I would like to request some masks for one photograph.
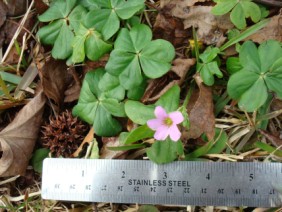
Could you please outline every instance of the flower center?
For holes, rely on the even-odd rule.
[[[164,124],[168,126],[171,126],[173,123],[174,122],[170,119],[172,118],[166,117],[164,120]]]

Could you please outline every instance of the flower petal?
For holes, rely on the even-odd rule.
[[[171,139],[172,140],[176,142],[180,139],[181,135],[181,133],[176,125],[172,125],[169,129],[169,135]]]
[[[156,131],[154,135],[154,138],[157,140],[164,140],[168,137],[169,133],[169,128],[166,126],[162,126],[160,127],[156,130]]]
[[[173,112],[172,112],[167,115],[171,118],[171,119],[173,122],[173,124],[178,124],[182,122],[183,122],[184,118],[181,112],[177,111]]]
[[[168,115],[163,107],[159,106],[157,106],[154,111],[154,113],[158,120],[159,119],[164,120],[167,116],[168,118]]]
[[[163,122],[162,120],[158,119],[150,119],[152,120],[148,120],[147,123],[148,127],[152,129],[152,130],[156,130],[160,127],[162,126]]]

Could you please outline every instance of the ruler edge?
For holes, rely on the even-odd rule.
[[[42,182],[41,195],[42,199],[49,200],[53,200],[46,197],[45,196],[45,192],[43,192],[44,172],[46,168],[46,164],[47,164],[53,161],[58,161],[58,160],[67,162],[70,161],[76,161],[79,163],[85,161],[93,162],[98,161],[118,161],[119,163],[123,163],[124,161],[138,163],[143,163],[145,162],[154,166],[161,167],[167,166],[168,164],[172,165],[173,164],[183,163],[204,164],[210,163],[219,165],[220,166],[219,164],[233,164],[236,166],[239,164],[243,164],[247,166],[250,165],[256,164],[257,165],[262,165],[262,164],[266,166],[273,165],[282,166],[282,163],[278,162],[232,162],[228,161],[224,162],[215,162],[193,161],[174,161],[170,163],[162,164],[157,164],[149,160],[135,160],[113,159],[86,159],[80,158],[82,159],[76,158],[46,158],[43,160],[42,175]],[[271,208],[280,207],[282,206],[282,199],[280,198],[281,205],[279,206],[275,205],[273,206],[262,206],[264,205],[255,206],[251,205],[246,207],[267,207]],[[57,199],[60,201],[84,202],[94,202],[92,201],[74,200],[64,199]],[[231,205],[213,205],[220,207],[220,206],[235,207],[241,207],[237,205],[236,206],[232,205]],[[134,204],[131,202],[128,203],[124,201],[122,202],[114,202],[112,203],[123,204]],[[141,204],[160,204],[158,203],[138,203]],[[196,206],[208,206],[199,204],[197,205],[193,205]],[[181,206],[187,206],[185,205],[178,205]],[[164,206],[165,204],[160,203]],[[273,204],[269,203],[269,205]],[[105,201],[100,201],[103,202]]]

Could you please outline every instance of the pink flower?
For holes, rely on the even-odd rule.
[[[157,140],[165,140],[169,135],[171,139],[171,140],[175,141],[175,142],[179,140],[181,136],[181,134],[176,124],[180,124],[184,119],[183,115],[178,111],[175,111],[168,114],[166,113],[165,109],[158,105],[155,109],[154,113],[156,117],[156,119],[148,120],[147,123],[148,127],[155,131],[154,138]]]

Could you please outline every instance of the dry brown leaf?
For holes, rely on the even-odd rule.
[[[273,16],[268,24],[263,28],[258,31],[247,38],[244,40],[251,40],[258,43],[261,43],[267,40],[272,39],[282,42],[282,15],[280,14],[281,15]]]
[[[185,30],[183,24],[181,20],[163,12],[163,10],[161,10],[157,16],[156,19],[154,26],[154,38],[159,39],[164,39],[169,41],[176,47],[187,46],[188,43],[189,31],[188,29]]]
[[[271,103],[271,110],[273,111],[277,111],[282,109],[282,100],[280,99],[274,98],[272,102]]]
[[[204,85],[202,80],[199,74],[197,73],[194,77],[197,84],[199,88],[199,91],[197,99],[194,102],[191,97],[188,106],[188,111],[190,123],[190,128],[185,136],[188,139],[192,138],[194,139],[198,138],[204,133],[206,134],[209,140],[213,139],[215,132],[215,124],[214,107],[212,95],[212,91],[211,87]],[[198,92],[197,90],[196,93]]]
[[[7,11],[7,7],[3,1],[0,1],[0,27],[3,25],[6,19]]]
[[[187,28],[193,27],[197,28],[197,33],[198,39],[209,45],[212,44],[217,44],[217,46],[220,46],[225,40],[224,34],[228,29],[232,29],[234,26],[231,22],[228,14],[220,16],[214,16],[211,12],[212,7],[210,6],[194,6],[196,7],[191,7],[188,13],[183,12],[183,13],[178,16],[182,16],[183,20],[184,18],[184,27]]]
[[[5,44],[9,44],[18,28],[22,20],[21,19],[17,21],[13,19],[7,19],[4,25],[2,26],[0,34],[0,46],[1,44],[1,40],[5,42]],[[20,44],[22,41],[23,37],[26,32],[28,35],[34,26],[37,18],[35,13],[34,12],[29,14],[26,21],[25,22],[23,27],[18,36],[17,40]]]
[[[81,87],[81,83],[78,83],[76,80],[74,84],[75,85],[70,86],[65,92],[65,95],[64,102],[72,102],[78,99],[80,94]]]
[[[209,0],[161,0],[160,3],[160,5],[162,8],[166,6],[173,5],[174,5],[180,8],[185,9],[187,7],[193,6],[195,3],[202,2],[211,1]]]
[[[57,60],[51,58],[50,60],[46,62],[42,69],[39,69],[39,74],[42,84],[43,90],[47,97],[51,99],[55,102],[58,107],[58,111],[59,110],[63,102],[64,98],[64,93],[69,83],[70,83],[71,75],[69,74],[67,64],[66,66],[65,61]]]
[[[191,67],[195,64],[196,60],[194,58],[190,59],[184,59],[178,58],[173,61],[173,65],[171,69],[171,71],[172,71],[178,75],[180,79],[178,80],[180,85],[182,84],[187,74]]]
[[[29,102],[28,100],[24,100],[19,102],[13,102],[9,100],[2,100],[0,106],[0,110],[4,110],[15,107],[27,104]]]
[[[282,139],[281,139],[278,137],[274,135],[273,135],[266,131],[261,129],[259,129],[259,131],[264,137],[265,135],[265,138],[271,142],[275,147],[281,147],[282,143]]]
[[[18,114],[15,118],[5,129],[0,132],[0,150],[2,151],[2,155],[0,159],[0,176],[2,177],[16,175],[20,174],[24,174],[33,150],[38,134],[40,128],[40,124],[44,108],[45,101],[45,97],[42,91],[38,95],[33,98]]]
[[[3,43],[4,42],[9,43],[11,39],[7,38],[10,35],[14,35],[15,30],[10,28],[10,27],[14,27],[10,24],[13,22],[16,22],[9,19],[9,21],[6,20],[8,16],[18,16],[23,15],[27,8],[27,1],[19,0],[10,0],[6,2],[9,4],[6,4],[3,0],[1,1],[0,2],[0,48],[2,47]],[[17,36],[21,39],[22,38],[22,34],[21,36]]]
[[[100,153],[100,159],[117,159],[115,158],[124,159],[125,157],[127,152],[125,151],[113,151],[108,149],[108,147],[115,147],[120,146],[119,140],[118,137],[102,137],[103,145],[103,146]]]
[[[78,75],[76,71],[72,68],[70,70],[72,76],[74,80],[73,81],[68,87],[64,93],[65,95],[64,102],[72,102],[78,99],[80,94],[81,86],[81,80]]]
[[[91,60],[86,61],[85,66],[83,66],[83,70],[85,73],[91,70],[99,68],[104,68],[106,64],[109,59],[109,54],[106,54],[97,61],[89,61]]]
[[[186,2],[184,0],[182,4],[187,4],[186,8],[184,5],[181,6],[175,3],[171,4],[168,8],[170,8],[170,14],[175,17],[182,19],[184,24],[184,29],[193,27],[197,28],[197,33],[198,39],[202,41],[206,44],[214,44],[221,45],[225,39],[224,35],[227,30],[233,28],[234,25],[231,22],[228,14],[220,16],[214,16],[211,12],[212,6],[191,6]],[[174,7],[171,6],[174,5]]]
[[[18,52],[17,51],[16,47],[14,45],[9,52],[9,53],[6,60],[5,59],[5,63],[9,64],[10,65],[17,64],[19,62],[20,56]]]
[[[281,0],[254,0],[254,2],[261,4],[270,6],[275,7],[281,8],[282,7],[282,3]]]
[[[180,85],[183,83],[186,76],[191,67],[196,63],[195,59],[184,59],[178,58],[173,61],[173,65],[170,73],[173,73],[176,77],[165,80],[163,78],[152,80],[147,87],[146,91],[142,99],[142,102],[151,102],[156,100],[160,98],[161,94],[162,95],[173,86],[176,85]]]
[[[27,2],[29,1],[17,0],[9,0],[7,5],[8,9],[8,15],[11,16],[19,16],[24,14],[27,9]]]
[[[85,144],[91,145],[89,144],[93,141],[94,137],[94,129],[92,126],[90,130],[79,147],[73,154],[73,157],[79,157],[80,153],[83,151]]]
[[[34,4],[35,2],[35,8],[37,12],[39,15],[43,13],[49,8],[48,5],[47,5],[41,0],[35,0]]]

